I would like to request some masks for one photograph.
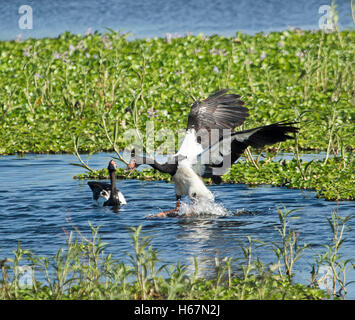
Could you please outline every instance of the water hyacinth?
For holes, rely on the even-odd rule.
[[[305,34],[305,31],[297,28],[296,30],[295,28],[295,33],[302,36],[303,35]]]
[[[171,33],[167,33],[165,34],[166,40],[168,43],[171,43],[172,35]]]
[[[104,35],[102,38],[102,41],[104,45],[104,48],[107,49],[112,50],[112,43],[108,37],[106,36],[108,35]]]
[[[86,46],[85,42],[82,40],[81,40],[76,47],[78,49],[82,51],[86,50],[87,47]]]
[[[225,56],[226,54],[226,53],[225,49],[217,49],[213,47],[210,51],[209,49],[209,53],[212,55],[221,55]]]
[[[23,55],[27,57],[31,57],[31,55],[30,51],[32,48],[31,44],[30,46],[26,47],[23,52]]]
[[[184,37],[180,34],[176,32],[174,34],[170,33],[166,33],[165,36],[165,40],[166,38],[167,43],[171,43],[171,40],[175,38],[180,38]]]
[[[214,66],[213,71],[216,73],[220,73],[220,71],[217,66]]]
[[[179,72],[179,70],[175,70],[175,74],[179,75],[180,74],[185,74],[185,71],[183,67]]]
[[[22,41],[22,34],[18,34],[16,37],[15,42],[19,43],[20,42]]]
[[[148,118],[154,118],[158,116],[158,114],[156,110],[152,107],[151,108],[147,110],[147,114]]]
[[[84,35],[87,36],[93,34],[93,31],[91,27],[89,27],[89,28],[85,30]]]
[[[53,53],[53,58],[56,59],[61,59],[62,55],[60,53],[56,52]]]
[[[76,47],[74,45],[70,44],[68,49],[69,51],[70,56],[72,54],[73,54],[76,49]]]
[[[20,42],[2,42],[0,49],[3,69],[0,74],[3,83],[7,83],[11,89],[9,93],[5,90],[1,93],[0,115],[6,121],[8,115],[19,118],[0,127],[1,153],[31,152],[71,152],[72,145],[71,128],[75,127],[77,131],[96,137],[94,142],[83,140],[82,147],[86,152],[108,150],[111,146],[106,142],[105,135],[97,128],[102,106],[108,103],[117,106],[110,111],[110,118],[126,120],[127,127],[131,129],[135,125],[124,112],[136,96],[144,107],[144,115],[152,105],[162,115],[164,121],[157,121],[156,127],[185,127],[188,108],[181,109],[180,105],[188,106],[193,100],[188,97],[203,98],[219,88],[229,87],[243,96],[247,106],[254,106],[256,117],[248,119],[250,127],[266,118],[269,122],[295,118],[295,107],[301,115],[306,110],[312,111],[301,117],[311,121],[306,134],[300,134],[299,141],[301,148],[323,150],[354,149],[354,136],[351,132],[352,112],[348,105],[352,103],[352,83],[351,64],[353,53],[350,43],[354,32],[346,31],[336,34],[324,34],[320,31],[313,33],[306,31],[304,36],[290,30],[288,35],[271,31],[267,38],[263,35],[248,35],[240,33],[235,37],[205,36],[201,35],[179,38],[173,33],[167,34],[167,38],[136,39],[129,41],[119,33],[94,34],[89,37],[68,34],[54,39],[33,39]],[[36,92],[35,83],[31,82],[37,72],[48,83],[55,84],[56,90],[46,86],[39,94],[44,104],[55,105],[58,110],[56,129],[52,131],[48,129],[48,114],[38,117],[30,137],[20,133],[16,125],[23,128],[26,117],[19,109],[13,115],[10,110],[14,107],[27,104],[31,107],[36,102],[29,99],[29,92]],[[329,93],[336,102],[334,109],[335,128],[325,121],[331,114],[322,107],[329,101]],[[24,60],[32,59],[40,55],[40,66],[29,64],[24,65]],[[76,99],[81,99],[83,108],[72,108]],[[286,142],[281,148],[290,151],[293,145]],[[148,95],[146,91],[156,87],[154,96]],[[294,108],[280,108],[274,110],[277,105],[294,106]],[[167,119],[161,113],[167,109],[171,118]],[[334,91],[335,78],[342,82]],[[124,140],[119,138],[118,147],[124,147]],[[144,123],[140,122],[136,125],[144,131]],[[306,93],[300,102],[298,92]],[[24,96],[18,88],[22,88],[26,86]],[[293,92],[286,91],[288,86],[294,87]],[[308,76],[315,66],[318,71]],[[9,74],[13,75],[9,83]],[[109,50],[116,47],[120,50]],[[68,65],[62,66],[62,61]]]
[[[250,59],[246,59],[243,63],[243,65],[247,66],[252,64],[252,63]]]
[[[67,51],[62,53],[56,51],[54,52],[53,53],[53,58],[59,60],[61,60],[65,62],[68,62],[69,54]]]
[[[298,57],[300,61],[304,61],[305,60],[306,50],[298,50],[295,55],[297,56],[295,57]]]

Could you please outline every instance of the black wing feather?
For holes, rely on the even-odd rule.
[[[197,132],[201,129],[205,129],[208,131],[211,129],[229,129],[233,130],[237,126],[241,125],[249,115],[248,108],[244,107],[243,108],[244,102],[240,100],[240,96],[235,94],[225,94],[230,89],[224,89],[213,94],[201,102],[198,99],[192,106],[188,119],[187,129],[194,128]]]
[[[93,193],[93,198],[94,200],[98,200],[101,192],[103,190],[110,191],[111,189],[111,184],[106,183],[102,182],[93,181],[89,181],[88,184],[91,189]]]
[[[277,123],[252,129],[239,132],[233,133],[228,137],[223,137],[216,143],[199,155],[199,162],[195,167],[199,174],[203,177],[207,178],[211,177],[216,182],[222,181],[217,177],[226,173],[230,167],[243,153],[248,146],[251,146],[255,148],[261,148],[267,145],[271,145],[275,143],[284,141],[294,138],[287,133],[298,133],[299,128],[292,126],[297,123],[287,122],[281,122]],[[222,145],[226,143],[226,147]]]

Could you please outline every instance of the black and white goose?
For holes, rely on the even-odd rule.
[[[117,166],[115,161],[111,160],[109,163],[108,168],[111,184],[95,181],[89,181],[88,184],[91,189],[93,193],[93,198],[96,203],[101,206],[111,206],[116,207],[127,204],[125,198],[121,192],[117,189],[116,184],[116,172]]]
[[[240,96],[235,94],[226,94],[228,88],[217,92],[202,101],[197,100],[193,104],[188,119],[186,135],[177,153],[169,158],[166,163],[159,163],[153,159],[138,156],[133,152],[128,168],[132,170],[145,163],[162,172],[171,174],[172,178],[175,184],[176,200],[176,205],[175,209],[159,213],[156,217],[175,216],[179,209],[181,197],[185,195],[194,201],[213,201],[214,197],[201,178],[210,178],[218,185],[221,181],[221,175],[225,174],[231,166],[243,153],[248,146],[259,148],[293,138],[287,133],[296,133],[299,129],[291,125],[296,123],[282,122],[238,132],[233,132],[234,128],[242,124],[249,115],[249,110],[243,106],[244,102],[240,100]]]

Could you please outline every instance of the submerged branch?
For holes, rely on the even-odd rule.
[[[91,152],[88,156],[87,162],[85,163],[82,159],[79,153],[78,148],[79,137],[75,137],[75,134],[73,137],[74,152],[73,153],[77,158],[81,164],[71,163],[70,164],[72,165],[81,167],[91,172],[95,172],[95,170],[90,167],[89,168],[88,162],[92,154]]]

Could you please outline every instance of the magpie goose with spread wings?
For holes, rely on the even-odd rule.
[[[217,92],[202,101],[198,100],[193,103],[188,119],[185,137],[177,153],[167,159],[167,163],[159,163],[154,159],[139,156],[133,151],[128,168],[133,170],[143,163],[147,163],[155,169],[170,174],[175,185],[176,199],[176,205],[175,209],[162,212],[155,217],[176,216],[179,209],[181,199],[184,194],[194,201],[214,201],[214,196],[205,185],[202,178],[210,178],[217,184],[221,182],[221,177],[242,154],[248,146],[259,148],[294,138],[288,133],[297,133],[298,129],[293,122],[280,122],[243,131],[233,132],[236,127],[241,125],[249,115],[249,109],[245,107],[238,94],[228,94],[228,88]]]

